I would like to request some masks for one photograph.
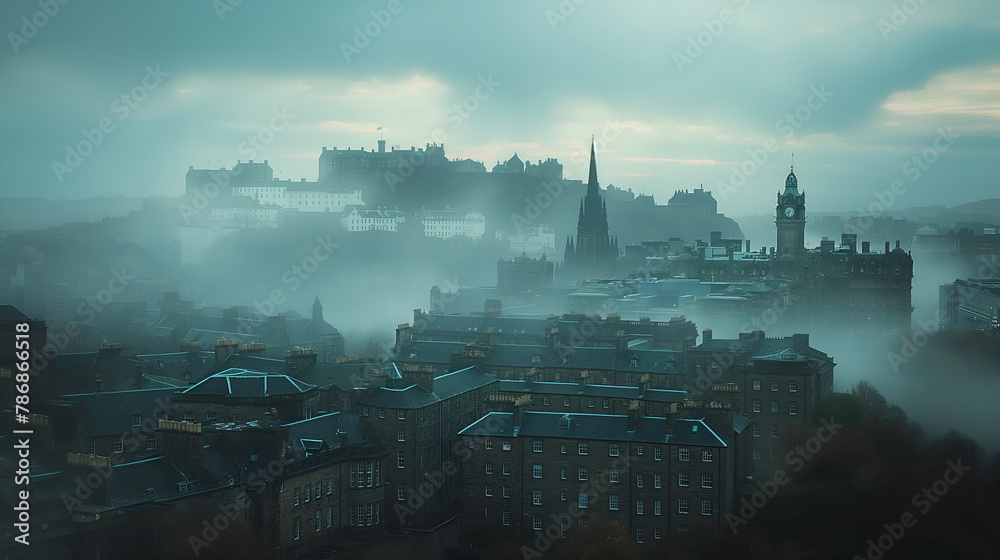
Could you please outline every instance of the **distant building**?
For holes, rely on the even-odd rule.
[[[519,255],[524,254],[537,257],[543,254],[555,255],[555,230],[549,226],[538,225],[525,228],[517,232],[496,231],[495,236],[496,240],[505,243],[508,255]]]
[[[975,330],[1000,336],[1000,280],[990,279],[969,278],[965,280],[957,279],[954,283],[940,286],[940,313],[948,327],[952,329]]]
[[[533,164],[529,161],[525,163],[524,174],[530,176],[537,176],[544,179],[563,180],[563,166],[554,158],[547,158],[544,162],[539,159],[537,164]]]
[[[364,205],[360,189],[330,189],[326,184],[310,182],[275,181],[268,184],[257,184],[234,187],[234,194],[252,198],[263,204],[272,204],[286,209],[297,210],[301,212],[328,212],[341,213],[347,206],[356,205]]]
[[[697,188],[690,192],[686,190],[677,190],[674,194],[668,201],[667,206],[677,206],[690,208],[701,211],[709,215],[713,215],[717,214],[717,202],[712,195],[711,191],[707,191],[702,188]]]
[[[516,257],[510,260],[500,259],[497,265],[498,290],[502,292],[514,292],[541,291],[554,281],[554,263],[547,260],[544,255],[539,259],[533,259],[526,256]]]
[[[423,148],[412,147],[408,150],[401,150],[394,147],[387,153],[385,140],[378,140],[378,150],[366,151],[363,147],[359,149],[339,149],[335,146],[331,151],[323,146],[319,161],[319,170],[318,179],[319,183],[352,181],[369,178],[375,173],[404,171],[422,167],[435,168],[442,168],[450,164],[444,153],[444,144],[428,144]]]
[[[248,162],[238,162],[230,171],[222,167],[218,170],[189,168],[185,178],[187,195],[199,193],[210,198],[217,196],[219,191],[227,193],[231,192],[235,186],[273,182],[273,171],[266,160],[256,163],[252,159]]]
[[[484,215],[478,211],[470,211],[466,212],[452,209],[434,210],[421,212],[418,218],[423,226],[423,232],[426,237],[434,237],[444,239],[460,235],[472,239],[479,239],[484,235],[486,228]]]
[[[344,210],[341,220],[342,227],[349,232],[354,232],[378,230],[396,232],[401,222],[405,221],[403,214],[399,210],[377,209],[369,209],[359,206],[348,206]]]
[[[612,263],[619,255],[617,239],[609,236],[606,202],[602,200],[598,181],[595,148],[592,143],[587,193],[581,204],[575,243],[572,237],[567,240],[564,256],[564,269],[569,276],[578,278],[608,272]]]
[[[510,173],[521,174],[525,172],[525,166],[522,160],[515,154],[510,159],[503,163],[499,162],[492,168],[492,173]]]
[[[799,193],[797,179],[792,169],[786,179],[784,192],[778,194],[775,223],[777,228],[777,243],[776,247],[778,256],[789,255],[796,256],[805,250],[804,232],[806,220],[805,211],[805,193]]]

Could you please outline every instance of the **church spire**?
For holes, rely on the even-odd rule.
[[[587,196],[599,196],[599,188],[597,176],[596,156],[595,149],[595,143],[592,138],[589,173]]]

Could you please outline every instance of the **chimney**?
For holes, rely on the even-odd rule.
[[[180,352],[191,353],[198,353],[201,349],[200,343],[195,341],[190,342],[182,342],[179,346]]]
[[[532,390],[532,385],[535,379],[538,375],[538,372],[536,368],[532,367],[526,372],[525,377],[525,386],[526,390]]]
[[[745,252],[749,253],[750,251],[751,253],[751,242],[748,238],[745,242]]]
[[[243,344],[240,348],[240,354],[242,355],[258,357],[264,357],[265,353],[265,344],[258,342]]]
[[[850,233],[842,233],[841,249],[848,249],[850,253],[857,253],[857,233],[848,234]]]
[[[426,366],[409,364],[405,364],[402,371],[403,381],[403,386],[406,387],[414,383],[420,385],[429,392],[434,393],[434,380],[435,374],[432,366]]]
[[[235,339],[219,339],[215,345],[215,362],[218,364],[225,360],[228,356],[237,352],[238,344]]]
[[[619,353],[625,353],[628,349],[628,338],[625,330],[618,330],[615,335],[616,351]]]
[[[157,442],[157,446],[162,452],[167,457],[183,472],[190,474],[198,473],[204,468],[202,458],[203,450],[202,425],[197,423],[171,420],[159,420],[155,435]]]
[[[651,381],[651,377],[649,373],[646,373],[640,376],[639,383],[639,388],[640,394],[644,393],[645,391],[649,389]]]
[[[713,330],[709,328],[705,329],[704,328],[702,332],[703,338],[703,343],[706,343],[711,341],[713,337]]]
[[[513,402],[514,411],[513,424],[515,430],[519,426],[520,426],[525,410],[530,409],[531,401],[531,395],[519,395]]]
[[[139,361],[135,366],[133,385],[133,389],[139,390],[143,388],[143,378],[145,371],[145,363]]]
[[[286,351],[286,362],[292,372],[300,371],[308,367],[317,363],[317,353],[315,349],[311,348],[301,348]]]
[[[582,391],[588,384],[590,375],[589,370],[584,370],[580,375],[579,383]]]
[[[100,346],[99,356],[105,357],[110,356],[122,356],[122,347],[120,343],[105,343]]]
[[[809,334],[792,334],[792,349],[799,351],[806,351],[809,347]]]
[[[888,254],[890,251],[890,243],[891,242],[887,241],[885,243],[885,254]]]
[[[639,417],[639,401],[634,399],[629,401],[627,413],[627,432],[635,432]]]
[[[871,252],[870,251],[870,242],[868,241],[863,241],[862,244],[862,250],[861,252],[866,254]]]

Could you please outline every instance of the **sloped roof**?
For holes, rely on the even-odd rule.
[[[133,427],[132,417],[137,414],[141,417],[140,421],[156,421],[158,412],[166,412],[163,405],[169,405],[176,388],[169,388],[73,394],[62,397],[83,404],[85,408],[85,415],[82,426],[85,433],[92,437],[104,435],[118,435],[131,431]]]
[[[303,394],[313,389],[317,386],[304,383],[287,375],[234,368],[231,368],[213,375],[182,392],[183,394],[200,395],[216,395],[245,398],[257,398],[271,396]]]

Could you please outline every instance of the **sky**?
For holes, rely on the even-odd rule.
[[[710,188],[726,215],[769,214],[793,159],[799,182],[812,212],[848,212],[880,203],[896,209],[933,204],[954,205],[997,196],[1000,159],[1000,3],[995,0],[843,0],[836,2],[730,0],[685,2],[561,0],[487,2],[403,0],[341,2],[236,0],[152,2],[45,0],[7,0],[0,5],[4,44],[0,48],[0,196],[37,196],[59,200],[111,195],[181,195],[187,168],[218,168],[242,160],[268,160],[277,178],[315,180],[322,147],[375,148],[380,126],[388,145],[416,146],[443,141],[448,157],[482,160],[488,167],[515,154],[527,161],[558,157],[567,178],[585,178],[590,139],[596,138],[601,182],[653,196],[663,204],[676,189]]]

